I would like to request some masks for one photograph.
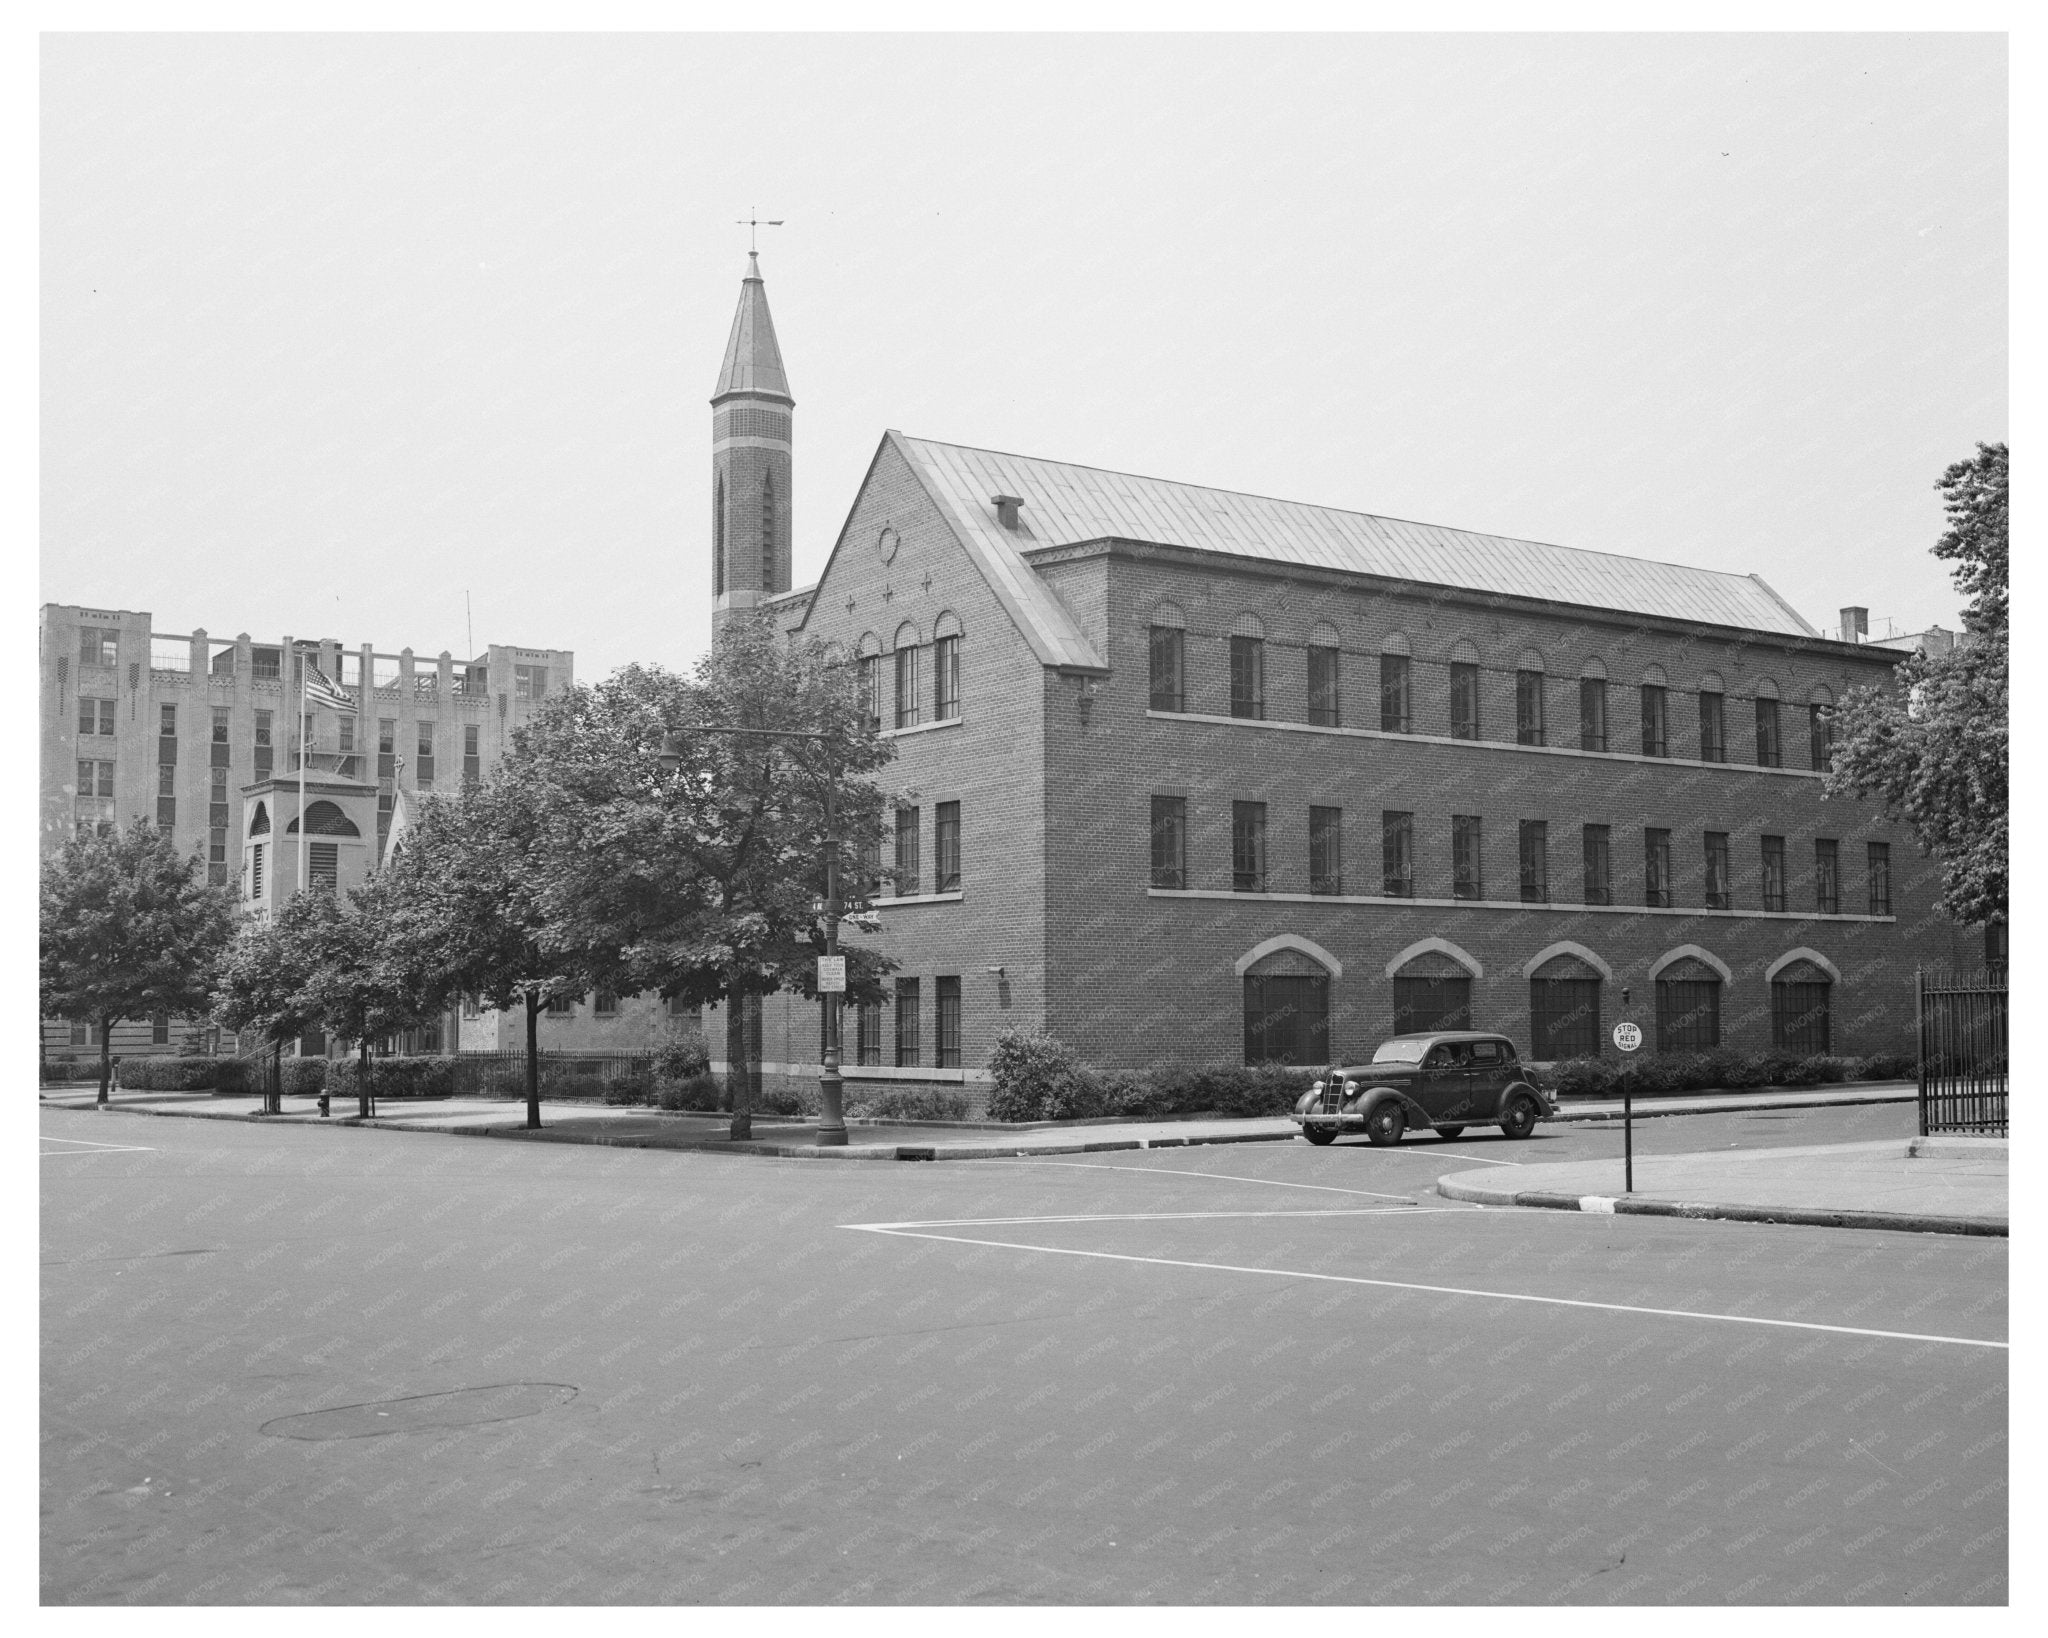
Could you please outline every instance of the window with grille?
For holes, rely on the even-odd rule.
[[[282,650],[271,647],[256,647],[251,650],[252,660],[252,679],[258,681],[280,681],[282,676]]]
[[[1548,903],[1547,858],[1547,821],[1520,821],[1518,839],[1520,899],[1527,903]]]
[[[1481,820],[1479,816],[1452,815],[1452,868],[1454,898],[1476,900],[1483,898],[1483,884],[1481,842]]]
[[[115,666],[118,662],[118,628],[80,627],[80,653],[79,662],[81,666]]]
[[[1560,1059],[1601,1056],[1603,1044],[1600,1013],[1601,981],[1597,978],[1575,977],[1533,977],[1530,981],[1531,1057],[1552,1062]]]
[[[894,662],[896,691],[894,725],[898,729],[918,726],[920,720],[919,675],[919,647],[912,644],[896,648]]]
[[[1311,725],[1330,727],[1340,726],[1340,651],[1337,647],[1312,645],[1307,648],[1307,680],[1308,720]]]
[[[1152,887],[1179,890],[1187,886],[1185,850],[1186,842],[1186,803],[1183,797],[1153,795],[1150,800],[1150,880]]]
[[[225,829],[230,825],[228,793],[228,768],[216,765],[209,769],[209,805],[208,822],[210,828]]]
[[[1232,849],[1233,889],[1240,892],[1264,892],[1266,888],[1266,807],[1265,803],[1235,801],[1232,805]]]
[[[351,715],[340,715],[337,720],[339,750],[346,755],[355,752],[355,718]]]
[[[1671,864],[1670,833],[1668,829],[1646,828],[1644,832],[1644,902],[1647,907],[1671,907],[1673,900]]]
[[[1325,977],[1297,974],[1247,974],[1243,981],[1244,1053],[1247,1065],[1271,1062],[1310,1065],[1329,1063],[1329,980]]]
[[[1178,627],[1152,626],[1149,630],[1149,708],[1156,711],[1179,712],[1185,710],[1184,673],[1184,632]]]
[[[1583,903],[1603,906],[1612,904],[1610,841],[1610,829],[1607,825],[1587,824],[1582,829],[1583,883]]]
[[[615,993],[600,990],[596,993],[593,1003],[593,1015],[600,1017],[616,1017],[619,1010],[618,998]]]
[[[178,732],[178,719],[176,704],[164,704],[160,706],[159,727],[159,738],[175,742]],[[174,752],[167,760],[176,760]]]
[[[168,1014],[160,1012],[151,1016],[151,1045],[167,1045],[170,1039],[170,1019]]]
[[[479,782],[481,765],[480,748],[480,724],[465,724],[463,728],[463,764],[462,771],[463,781],[466,786],[474,786]]]
[[[1831,984],[1826,981],[1790,981],[1781,979],[1771,982],[1772,1040],[1774,1050],[1802,1057],[1831,1053]]]
[[[940,893],[961,891],[961,833],[960,802],[954,801],[935,804],[934,813],[935,877],[933,890]]]
[[[1479,735],[1479,667],[1469,662],[1453,662],[1450,666],[1450,714],[1451,738],[1477,739]]]
[[[1782,912],[1787,909],[1787,892],[1785,839],[1781,836],[1764,835],[1761,839],[1761,893],[1762,907],[1765,911]]]
[[[1411,675],[1409,655],[1383,654],[1380,659],[1381,705],[1381,728],[1383,732],[1405,734],[1411,732],[1410,688]]]
[[[1667,691],[1663,685],[1643,684],[1640,688],[1641,749],[1644,756],[1661,757],[1668,755],[1667,710]]]
[[[78,731],[81,736],[113,736],[115,732],[115,702],[110,699],[95,699],[81,697],[78,702]]]
[[[1891,897],[1890,852],[1888,843],[1872,842],[1866,844],[1868,896],[1868,913],[1872,915],[1888,915],[1892,914]]]
[[[1720,1045],[1720,1004],[1722,984],[1718,978],[1657,979],[1655,988],[1657,1049],[1660,1053],[1713,1050]]]
[[[555,994],[548,998],[545,1010],[548,1016],[561,1017],[572,1016],[576,998],[566,994]]]
[[[961,1012],[961,979],[957,976],[943,976],[935,978],[935,1064],[941,1068],[960,1068],[962,1059],[961,1046],[962,1021]]]
[[[1809,705],[1810,759],[1814,771],[1826,771],[1831,769],[1834,740],[1834,712],[1832,706],[1820,704]]]
[[[1518,744],[1540,746],[1545,745],[1544,676],[1543,672],[1524,669],[1516,673],[1516,735]]]
[[[1393,1034],[1407,1034],[1425,1031],[1471,1029],[1473,983],[1468,975],[1399,975],[1392,980]]]
[[[395,749],[397,730],[397,719],[381,717],[378,721],[378,777],[380,781],[391,781],[396,779],[396,756]]]
[[[1311,806],[1309,810],[1309,889],[1312,895],[1341,895],[1343,891],[1342,809],[1330,806]]]
[[[1755,702],[1755,742],[1756,764],[1763,767],[1776,768],[1782,766],[1782,749],[1780,735],[1779,700],[1772,698],[1758,698]]]
[[[549,667],[541,665],[515,664],[513,668],[514,678],[513,697],[520,701],[539,702],[547,696]]]
[[[1383,867],[1382,894],[1392,897],[1414,897],[1413,813],[1404,811],[1382,811]]]
[[[258,780],[272,777],[274,768],[273,712],[260,709],[254,712],[253,766],[255,776]]]
[[[230,713],[227,707],[211,707],[210,741],[214,746],[227,747],[230,742]]]
[[[1700,760],[1712,763],[1724,763],[1726,759],[1725,721],[1723,695],[1717,692],[1703,692],[1698,695]]]
[[[1608,748],[1606,681],[1601,678],[1581,677],[1579,686],[1580,706],[1580,749],[1604,753]]]
[[[856,1010],[856,1062],[864,1066],[880,1066],[882,1062],[882,1004],[879,1000],[860,1003]]]
[[[934,644],[934,719],[940,721],[956,720],[961,713],[960,638],[956,634],[937,638]]]
[[[433,790],[435,775],[435,729],[432,723],[422,722],[417,725],[415,774],[416,788],[422,791]]]
[[[1229,640],[1230,692],[1230,715],[1237,718],[1264,719],[1263,669],[1263,639],[1252,636],[1232,636]]]
[[[881,673],[881,656],[877,654],[861,656],[858,661],[857,672],[858,703],[871,731],[879,732],[881,728],[880,701]]]
[[[211,886],[228,886],[227,834],[225,829],[217,827],[209,830],[208,851],[208,881]]]
[[[1704,834],[1704,902],[1707,908],[1725,910],[1732,907],[1732,893],[1729,840],[1728,834],[1709,831]]]
[[[105,760],[79,760],[77,764],[77,790],[75,800],[75,816],[77,825],[81,830],[105,833],[113,828],[115,821],[114,788],[114,762]]]
[[[921,863],[919,855],[921,817],[919,808],[912,806],[899,806],[895,811],[895,877],[893,891],[898,896],[917,895],[921,890]]]
[[[919,980],[914,978],[898,978],[895,987],[895,1062],[898,1067],[918,1067],[921,1063],[920,1023],[921,996]]]
[[[1832,839],[1816,839],[1815,844],[1815,910],[1821,914],[1838,914],[1840,909],[1839,878],[1839,843]]]

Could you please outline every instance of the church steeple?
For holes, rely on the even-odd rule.
[[[714,631],[723,615],[791,589],[792,400],[755,252],[751,252],[723,362],[713,397],[714,520],[713,525]]]

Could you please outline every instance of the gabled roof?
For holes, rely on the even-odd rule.
[[[712,400],[714,404],[729,394],[746,393],[776,397],[793,404],[755,253],[750,252],[749,272],[743,279],[741,293],[721,370]]]
[[[1106,539],[1153,543],[1479,592],[1490,592],[1793,636],[1820,635],[1761,578],[1473,532],[892,435],[937,500],[955,516],[965,540],[999,589],[1013,585],[1015,603],[1036,646],[1089,648],[1061,607],[1019,554],[1032,549]],[[1003,529],[989,498],[1000,493],[1024,500],[1018,531]]]

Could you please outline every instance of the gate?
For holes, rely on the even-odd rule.
[[[2008,1131],[2008,988],[2005,968],[1992,968],[1974,972],[1916,973],[1919,1050],[1918,1110],[1920,1135],[1949,1132],[2004,1136]]]

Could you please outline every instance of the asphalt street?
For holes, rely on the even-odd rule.
[[[1474,1208],[1436,1197],[1435,1177],[1487,1163],[1619,1156],[1620,1130],[1545,1126],[1531,1142],[1280,1143],[953,1164],[772,1159],[44,1110],[41,1591],[45,1603],[1394,1604],[1996,1604],[2007,1598],[2007,1242],[1897,1233]],[[1649,1119],[1636,1129],[1639,1153],[1853,1141],[1910,1133],[1910,1107]]]

